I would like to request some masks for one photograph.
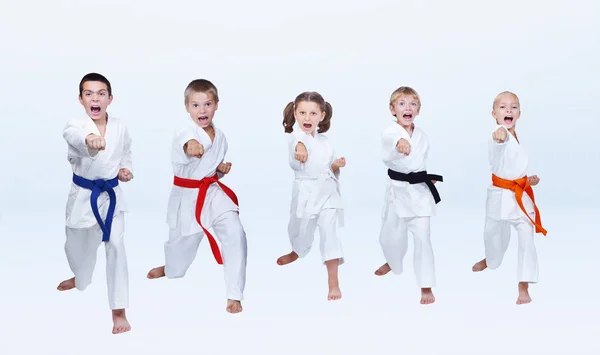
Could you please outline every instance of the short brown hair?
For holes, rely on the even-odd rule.
[[[184,92],[184,102],[186,106],[189,102],[189,97],[194,93],[200,92],[211,95],[217,104],[219,102],[218,91],[216,87],[213,83],[208,80],[204,79],[195,79],[189,83]]]

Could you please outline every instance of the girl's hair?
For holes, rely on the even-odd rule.
[[[324,133],[328,131],[330,127],[333,110],[331,104],[325,101],[323,97],[318,92],[303,92],[296,97],[294,101],[289,102],[286,106],[283,112],[284,119],[283,120],[284,131],[287,133],[292,133],[295,122],[294,112],[297,104],[303,101],[318,103],[322,113],[325,112],[325,117],[318,125],[318,133]]]

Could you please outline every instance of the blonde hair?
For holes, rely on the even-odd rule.
[[[197,79],[190,82],[186,88],[184,92],[184,102],[186,106],[188,105],[190,96],[194,93],[201,92],[199,93],[204,93],[208,95],[210,94],[217,104],[219,102],[218,91],[216,87],[213,83],[208,80],[204,79]]]
[[[492,108],[495,110],[498,99],[503,95],[504,95],[508,94],[513,96],[516,100],[520,107],[520,102],[518,96],[514,93],[510,91],[504,91],[500,93],[499,93],[494,99]]]
[[[414,88],[403,86],[397,89],[391,94],[389,106],[392,107],[397,99],[401,96],[411,96],[418,101],[419,109],[421,106],[421,102],[420,97]]]

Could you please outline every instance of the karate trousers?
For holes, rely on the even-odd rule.
[[[538,265],[537,253],[534,242],[535,227],[525,215],[521,218],[506,220],[499,220],[486,216],[484,228],[484,241],[486,264],[489,269],[497,269],[501,264],[503,259],[511,238],[511,226],[513,226],[517,232],[518,238],[518,254],[517,277],[518,282],[524,282],[537,283],[539,274]]]
[[[128,266],[124,241],[124,213],[120,212],[114,216],[109,241],[105,243],[106,263],[106,276],[109,306],[111,310],[129,308],[129,293]],[[65,251],[69,265],[75,277],[75,287],[82,292],[91,282],[97,259],[97,250],[102,242],[102,229],[96,224],[90,228],[78,229],[66,227],[66,236]]]
[[[204,227],[214,229],[214,235],[220,243],[222,253],[227,299],[242,301],[246,280],[247,246],[246,234],[242,225],[239,215],[236,211],[227,211],[215,219],[212,225]],[[178,229],[170,229],[169,240],[164,244],[165,258],[165,276],[172,279],[183,277],[194,260],[201,241],[205,236],[204,232],[183,236]]]
[[[304,257],[311,251],[314,240],[314,236],[318,226],[319,229],[321,258],[323,263],[326,261],[339,259],[339,265],[345,263],[341,241],[337,233],[337,225],[339,218],[337,209],[328,208],[321,211],[318,215],[309,219],[305,229],[301,231],[302,218],[298,218],[295,214],[291,216],[288,225],[288,233],[292,249],[300,258]]]
[[[430,235],[430,216],[410,217],[399,217],[394,208],[391,204],[384,218],[380,232],[379,241],[386,261],[394,274],[399,275],[403,273],[403,261],[408,248],[408,233],[412,233],[414,244],[414,249],[413,262],[417,285],[421,288],[430,288],[435,287],[436,283],[434,255]]]

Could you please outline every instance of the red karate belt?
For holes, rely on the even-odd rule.
[[[521,209],[529,219],[535,226],[536,233],[541,233],[546,237],[547,231],[542,226],[540,214],[535,202],[533,190],[530,184],[527,176],[514,180],[503,179],[492,173],[492,180],[493,186],[513,191],[515,195],[518,204]],[[522,201],[523,192],[527,193],[533,202],[534,206],[536,220],[533,221],[526,211]]]
[[[230,199],[238,206],[238,199],[234,192],[228,187],[219,181],[216,173],[213,176],[204,178],[200,180],[187,179],[174,176],[174,185],[180,187],[186,188],[199,189],[195,212],[195,216],[197,221],[208,238],[211,249],[217,263],[221,265],[223,264],[222,256],[216,240],[202,224],[200,217],[205,200],[208,187],[213,183],[217,183]]]

